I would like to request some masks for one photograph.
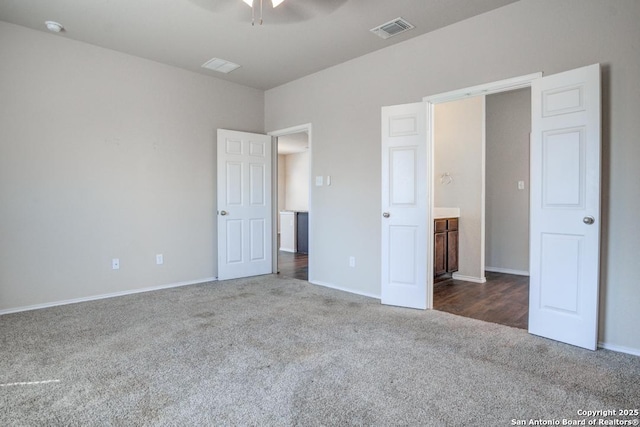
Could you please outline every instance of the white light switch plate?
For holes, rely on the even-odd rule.
[[[520,190],[524,190],[525,188],[525,182],[523,181],[518,181],[518,189]]]
[[[323,176],[316,176],[315,181],[316,186],[323,186]]]

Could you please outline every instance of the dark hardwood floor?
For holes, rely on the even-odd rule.
[[[278,268],[279,274],[283,277],[295,278],[302,280],[308,280],[308,254],[284,252],[285,251],[278,251]]]
[[[499,273],[487,272],[486,276],[487,282],[483,284],[472,283],[449,278],[434,282],[434,309],[476,319],[523,329],[528,329],[528,323],[529,277]]]

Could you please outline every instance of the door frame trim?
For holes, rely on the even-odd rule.
[[[273,262],[272,271],[274,274],[278,272],[278,241],[277,236],[278,230],[277,223],[279,216],[277,200],[278,196],[278,190],[277,186],[278,182],[278,168],[277,137],[300,133],[307,133],[308,137],[309,153],[309,172],[308,183],[309,187],[308,214],[308,281],[311,282],[313,277],[314,266],[312,253],[316,252],[312,249],[313,236],[312,217],[312,194],[313,190],[312,181],[313,148],[312,139],[312,123],[303,124],[268,132],[266,134],[272,137],[272,205],[272,251],[274,255],[272,261]]]
[[[487,83],[428,96],[423,97],[423,101],[427,104],[427,143],[428,173],[431,174],[434,169],[434,155],[435,137],[434,133],[435,105],[446,102],[460,100],[481,95],[487,95],[505,92],[518,89],[531,87],[533,81],[543,77],[543,72],[534,73],[502,80]],[[433,309],[433,294],[434,290],[433,273],[433,262],[427,264],[427,309]],[[429,191],[432,196],[429,198],[427,208],[433,217],[435,182],[432,178]],[[427,226],[429,248],[434,248],[434,243],[433,226],[432,221]],[[484,260],[485,242],[484,231],[481,234],[481,259]],[[485,214],[483,205],[482,210],[483,219]],[[424,218],[427,223],[429,218]],[[481,228],[484,228],[484,220]],[[484,265],[480,267],[484,270]]]

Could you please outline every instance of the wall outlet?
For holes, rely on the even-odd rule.
[[[354,256],[350,256],[349,259],[349,266],[351,267],[355,267],[356,263],[356,260]]]
[[[157,254],[156,257],[156,264],[158,265],[162,265],[163,263],[163,255],[161,254]]]
[[[525,188],[525,182],[523,181],[518,181],[518,190],[524,190]]]
[[[114,258],[113,260],[112,258],[112,269],[114,270],[118,270],[120,266],[119,260],[118,258]]]

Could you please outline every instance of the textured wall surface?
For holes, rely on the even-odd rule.
[[[0,310],[210,278],[217,276],[215,215],[216,189],[215,147],[217,127],[263,132],[263,92],[90,45],[0,22],[0,271]],[[111,270],[111,258],[120,258],[120,270]],[[156,265],[156,254],[164,254],[164,265]]]

